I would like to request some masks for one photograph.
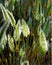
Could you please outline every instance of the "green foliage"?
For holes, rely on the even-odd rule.
[[[25,53],[23,50],[23,48],[21,48],[19,54],[20,57],[23,57]]]
[[[1,28],[0,31],[0,49],[1,47],[3,51],[3,48],[6,43],[5,44],[6,40],[4,37],[6,37],[3,35],[6,35],[6,31],[8,27],[8,25],[9,25],[6,21]],[[0,50],[1,52],[1,48]]]
[[[5,6],[6,8],[9,4],[9,0],[5,0],[5,4],[4,2]]]
[[[16,22],[12,13],[8,10],[7,11],[7,12],[9,16],[11,21],[10,22],[13,27],[15,27],[16,23]]]
[[[4,51],[5,45],[6,47],[7,39],[6,34],[5,33],[0,41],[0,53],[1,53],[3,49]]]
[[[6,34],[6,30],[8,26],[8,23],[6,21],[1,28],[0,31],[0,41],[3,36],[5,32]]]
[[[19,40],[21,33],[21,31],[20,24],[21,26],[20,21],[19,19],[18,22],[16,25],[14,32],[14,37],[15,41]]]
[[[22,25],[20,20],[18,20],[18,22],[15,28],[14,33],[14,38],[16,41],[19,40],[21,34],[22,32],[24,36],[27,37],[30,33],[29,27],[28,26],[24,20],[23,18],[22,21]]]
[[[49,20],[45,22],[44,23],[42,27],[42,28],[46,36],[48,35],[49,27],[49,23],[50,21]]]
[[[5,7],[9,9],[11,11],[13,11],[15,6],[14,6],[16,2],[16,0],[4,0],[5,2],[4,3]]]
[[[22,25],[23,29],[22,32],[23,30],[23,34],[26,38],[30,33],[30,31],[28,25],[26,24],[24,19],[22,19]]]
[[[6,37],[4,35],[6,35],[6,31],[9,26],[9,25],[11,23],[11,24],[14,27],[16,22],[13,16],[12,13],[10,13],[10,11],[6,9],[5,8],[2,4],[0,4],[0,8],[2,10],[2,13],[3,13],[3,17],[5,21],[2,27],[1,27],[1,29],[0,29],[0,48],[2,48],[2,44],[4,46],[6,45],[6,41],[8,41],[5,39],[3,40],[4,37]],[[10,40],[9,38],[10,42],[11,42],[11,45],[9,44],[10,48],[13,51],[13,46],[12,43],[15,44],[13,43],[13,39]],[[11,41],[12,40],[12,41]],[[12,46],[11,45],[12,45]]]
[[[7,40],[7,36],[5,34],[2,39],[2,43],[5,47],[6,46]]]
[[[44,30],[40,30],[40,46],[39,46],[41,54],[45,54],[48,49],[48,46],[45,35],[43,31]]]
[[[15,26],[16,22],[13,16],[13,15],[9,10],[5,9],[5,7],[1,4],[0,3],[0,7],[2,11],[5,22],[6,20],[9,24],[10,22],[12,26]]]
[[[14,42],[13,38],[9,35],[8,36],[8,43],[11,51],[14,51]]]
[[[5,22],[6,21],[9,23],[8,21],[10,20],[9,17],[9,16],[5,8],[2,4],[0,4],[0,8],[2,11]]]
[[[27,58],[29,61],[30,63],[31,57],[33,58],[32,61],[37,55],[37,59],[39,59],[39,52],[41,56],[44,56],[48,50],[48,44],[46,38],[46,37],[48,33],[49,23],[51,21],[47,20],[49,15],[48,15],[51,9],[51,4],[47,2],[49,1],[47,0],[38,0],[40,1],[36,0],[11,0],[11,2],[8,1],[10,0],[5,0],[5,8],[1,3],[0,5],[0,9],[1,9],[3,14],[4,22],[0,29],[0,52],[2,52],[2,51],[6,45],[7,42],[9,46],[11,51],[14,52],[14,62],[16,62],[16,59],[20,59],[19,63],[21,63],[21,65],[22,65],[24,64],[29,62],[24,61],[24,57],[26,53],[26,49],[27,51],[28,52],[26,56],[27,56]],[[19,56],[15,57],[16,49],[17,47],[17,52],[20,54],[16,54]],[[7,29],[8,31],[7,32],[10,31],[10,33],[6,35],[6,31]],[[29,8],[30,7],[29,11],[30,9],[31,11],[28,12],[27,8],[28,9]],[[17,11],[17,13],[13,15],[12,13],[16,13],[14,12]],[[13,31],[11,33],[11,30],[13,27]],[[32,65],[34,64],[34,65],[37,63],[33,64],[35,63],[33,61]],[[17,18],[17,23],[16,25],[16,20],[15,20]],[[9,27],[9,24],[11,24],[11,27]],[[15,8],[16,6],[17,8],[18,9]],[[28,14],[29,12],[31,14]],[[29,47],[29,49],[26,48]],[[14,16],[16,15],[17,17]],[[29,19],[27,20],[24,19]],[[12,28],[10,29],[7,28]],[[36,62],[35,59],[34,61]],[[19,13],[19,17],[18,15]],[[15,47],[14,45],[15,43]],[[30,45],[31,43],[31,47]],[[38,60],[37,62],[39,62]],[[7,8],[9,9],[6,9]],[[13,12],[10,12],[11,11]]]

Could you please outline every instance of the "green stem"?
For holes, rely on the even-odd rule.
[[[18,8],[19,16],[20,21],[22,24],[22,0],[20,0],[20,2],[18,4],[19,10]]]

